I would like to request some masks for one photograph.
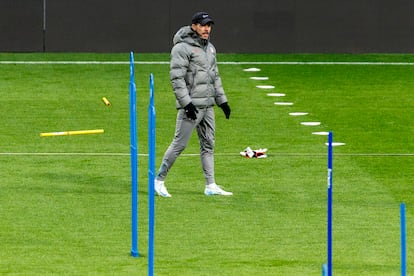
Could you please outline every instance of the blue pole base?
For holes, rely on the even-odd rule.
[[[131,250],[131,256],[134,257],[139,257],[139,253],[137,251],[133,250]]]
[[[323,264],[322,269],[322,276],[327,276],[328,274],[328,268],[327,264]]]

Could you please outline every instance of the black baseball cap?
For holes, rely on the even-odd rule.
[[[213,20],[208,13],[204,12],[198,12],[194,14],[192,18],[192,24],[196,24],[205,25],[209,23],[214,24],[214,22]]]

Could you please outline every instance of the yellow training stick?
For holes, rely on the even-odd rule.
[[[104,129],[96,129],[94,130],[82,130],[72,131],[54,132],[40,133],[40,137],[60,136],[75,135],[95,134],[97,134],[104,133]]]
[[[111,104],[106,97],[103,97],[102,100],[105,104],[105,105],[110,106]]]

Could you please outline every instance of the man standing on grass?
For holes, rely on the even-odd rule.
[[[185,26],[178,30],[173,39],[173,47],[171,52],[170,73],[171,84],[176,98],[177,117],[175,134],[172,142],[165,153],[155,181],[155,192],[162,197],[171,197],[164,184],[165,179],[176,159],[186,147],[194,129],[196,129],[199,138],[201,163],[206,181],[204,195],[232,195],[232,193],[225,191],[216,185],[214,173],[214,158],[215,128],[214,105],[216,104],[221,107],[228,120],[231,113],[218,71],[216,59],[216,50],[209,40],[213,20],[206,12],[197,12],[192,18],[192,26]]]

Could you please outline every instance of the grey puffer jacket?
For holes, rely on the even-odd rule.
[[[177,108],[183,108],[191,102],[198,107],[212,106],[215,104],[220,105],[228,100],[227,99],[222,84],[217,66],[215,47],[208,41],[200,38],[197,33],[192,30],[190,26],[184,26],[175,35],[173,39],[174,45],[171,52],[170,73],[170,79],[175,95]]]

